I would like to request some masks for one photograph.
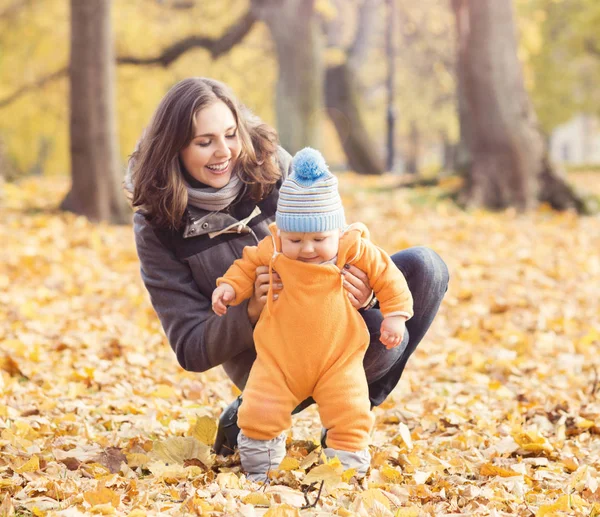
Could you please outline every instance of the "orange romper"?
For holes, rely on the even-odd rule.
[[[245,248],[241,259],[236,260],[217,284],[226,283],[235,288],[236,298],[231,304],[236,305],[253,295],[256,267],[265,265],[278,273],[284,286],[277,301],[273,301],[272,280],[266,303],[254,331],[254,337],[257,357],[252,367],[238,414],[238,426],[247,437],[257,440],[271,440],[291,427],[291,412],[301,402],[311,395],[318,405],[322,424],[328,430],[327,443],[333,450],[358,451],[367,448],[373,421],[363,360],[371,338],[364,320],[348,299],[340,272],[345,263],[353,264],[366,273],[384,316],[397,314],[412,317],[412,297],[404,277],[387,254],[368,240],[368,229],[359,222],[346,229],[341,237],[336,263],[312,264],[290,259],[281,253],[281,244],[275,223],[269,226],[272,235],[265,238],[256,246]]]

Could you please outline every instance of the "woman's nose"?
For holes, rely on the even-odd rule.
[[[220,138],[217,142],[217,148],[214,155],[226,157],[230,155],[230,151],[228,146],[227,143],[224,138]]]

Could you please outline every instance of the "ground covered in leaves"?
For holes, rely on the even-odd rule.
[[[447,202],[432,203],[437,190],[381,189],[377,180],[345,176],[342,183],[349,221],[361,220],[371,228],[374,240],[390,252],[414,245],[428,245],[440,253],[449,265],[452,284],[434,325],[419,348],[393,396],[375,411],[377,421],[372,440],[372,465],[368,478],[358,481],[334,462],[322,463],[317,445],[320,427],[313,407],[294,418],[286,459],[267,488],[246,481],[236,456],[226,459],[209,453],[217,416],[236,393],[220,369],[201,374],[182,372],[164,337],[140,281],[131,228],[89,224],[86,220],[52,210],[68,186],[62,180],[37,180],[3,186],[0,214],[0,482],[0,515],[190,515],[289,516],[335,514],[343,516],[496,515],[597,515],[600,511],[600,218],[553,213],[543,208],[532,214],[462,212]],[[598,186],[600,176],[580,176],[588,187]],[[320,497],[316,486],[325,481]]]

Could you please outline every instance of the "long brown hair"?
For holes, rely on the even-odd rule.
[[[187,189],[182,176],[182,166],[179,155],[180,151],[189,145],[194,136],[194,120],[197,112],[219,100],[225,103],[233,113],[237,125],[241,148],[235,171],[243,182],[248,185],[247,192],[256,202],[265,198],[281,175],[277,162],[272,157],[276,153],[278,142],[275,130],[263,122],[240,103],[226,85],[213,79],[195,77],[183,80],[173,86],[161,101],[130,160],[131,182],[133,186],[131,201],[133,207],[143,209],[146,215],[155,226],[177,229],[181,227],[183,217],[188,201]]]

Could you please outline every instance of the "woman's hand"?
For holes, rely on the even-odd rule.
[[[354,308],[359,309],[372,297],[372,290],[369,284],[367,274],[353,265],[346,264],[341,271],[341,273],[344,277],[343,285],[346,290],[349,299]]]
[[[249,302],[247,311],[250,322],[254,326],[258,320],[263,309],[266,303],[269,287],[269,270],[268,266],[259,266],[256,270],[256,279],[254,285],[254,293]],[[273,270],[273,289],[277,292],[283,288],[279,275]],[[279,294],[275,293],[274,296],[274,300],[277,300]]]

